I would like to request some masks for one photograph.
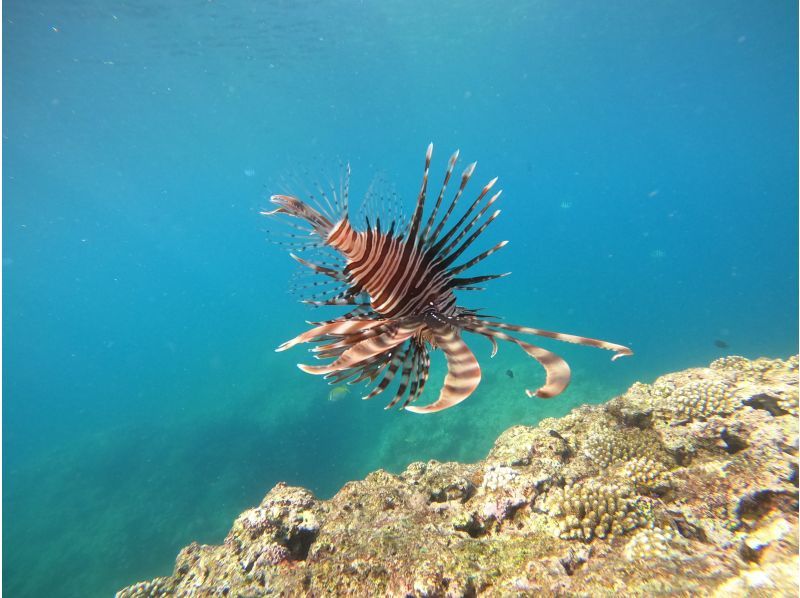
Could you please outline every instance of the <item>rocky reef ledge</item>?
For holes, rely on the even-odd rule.
[[[625,394],[599,406],[584,406],[560,419],[545,419],[536,427],[515,426],[500,435],[486,459],[475,464],[416,462],[398,476],[380,470],[344,486],[331,500],[318,500],[306,489],[277,484],[258,506],[239,515],[222,546],[192,544],[179,553],[173,575],[135,584],[118,592],[117,597],[172,596],[355,595],[424,596],[625,595],[798,596],[798,358],[750,360],[734,356],[715,360],[710,366],[664,375],[651,384],[635,383]]]

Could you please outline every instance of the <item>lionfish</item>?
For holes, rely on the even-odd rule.
[[[443,200],[460,152],[451,155],[441,188],[430,213],[424,218],[433,145],[427,147],[421,188],[410,221],[394,214],[387,230],[378,217],[372,225],[367,215],[365,230],[354,229],[348,210],[350,167],[345,167],[338,191],[332,183],[327,192],[318,184],[305,202],[292,195],[275,195],[269,200],[279,208],[262,214],[270,216],[284,214],[299,220],[289,222],[297,232],[290,233],[292,246],[324,248],[333,261],[315,263],[292,253],[293,258],[334,285],[325,297],[304,301],[316,305],[351,306],[351,311],[335,319],[313,323],[314,327],[277,347],[280,352],[301,343],[319,343],[312,349],[318,359],[332,359],[325,365],[297,365],[302,371],[331,379],[331,383],[377,383],[363,399],[370,399],[383,392],[401,371],[399,385],[386,410],[405,399],[400,408],[417,413],[432,413],[454,406],[472,394],[482,378],[479,363],[462,336],[466,332],[482,336],[492,343],[492,357],[497,353],[497,339],[514,343],[545,368],[545,384],[535,391],[525,390],[529,397],[551,398],[563,392],[570,380],[570,367],[560,356],[514,336],[510,332],[534,335],[614,351],[613,359],[633,353],[625,346],[585,337],[508,324],[457,304],[456,291],[483,290],[475,285],[505,276],[510,273],[468,276],[462,274],[508,244],[505,240],[464,262],[455,263],[501,212],[496,209],[484,218],[502,192],[489,195],[498,178],[491,179],[453,225],[447,227],[477,165],[470,163],[462,173],[459,187],[449,202]],[[431,350],[440,349],[446,358],[447,372],[438,399],[427,406],[412,405],[420,396],[428,380]]]

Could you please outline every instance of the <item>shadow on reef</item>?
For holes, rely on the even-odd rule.
[[[416,462],[398,476],[380,470],[344,486],[331,500],[319,501],[308,490],[277,484],[258,506],[239,515],[222,546],[192,544],[180,552],[173,575],[132,585],[116,594],[120,598],[144,596],[379,595],[404,596],[494,596],[577,593],[583,595],[678,593],[684,595],[797,595],[798,534],[798,358],[750,360],[736,356],[718,359],[706,367],[661,376],[652,384],[635,383],[625,394],[602,405],[580,407],[561,419],[545,419],[535,427],[514,426],[502,434],[485,460],[474,464]]]

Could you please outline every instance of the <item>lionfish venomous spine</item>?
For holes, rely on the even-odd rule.
[[[481,378],[480,364],[462,337],[465,331],[488,338],[496,355],[498,339],[514,343],[543,366],[547,376],[544,385],[534,391],[526,390],[527,395],[548,398],[561,394],[570,381],[570,368],[561,356],[513,336],[509,332],[528,334],[615,351],[613,359],[633,353],[628,347],[595,339],[503,323],[490,316],[456,305],[456,290],[483,290],[475,285],[509,274],[466,276],[462,274],[506,245],[505,240],[462,263],[455,262],[500,214],[500,210],[489,211],[501,195],[499,191],[489,196],[498,178],[490,180],[454,224],[447,227],[477,164],[472,162],[462,173],[458,189],[449,203],[443,200],[459,154],[457,150],[449,160],[442,185],[429,216],[424,217],[433,144],[427,148],[422,184],[411,219],[405,223],[396,215],[385,230],[378,217],[373,226],[367,217],[365,230],[355,230],[348,214],[349,166],[345,171],[338,190],[332,186],[327,191],[318,185],[307,201],[288,195],[273,195],[270,201],[280,207],[263,215],[289,215],[301,221],[293,224],[292,245],[304,250],[310,247],[327,249],[331,262],[313,262],[292,254],[293,258],[334,284],[325,297],[319,295],[305,302],[317,305],[346,305],[354,308],[341,317],[316,323],[313,328],[280,345],[278,352],[302,343],[319,343],[313,350],[317,358],[333,360],[324,365],[297,365],[309,374],[323,375],[334,383],[378,382],[364,400],[383,393],[400,371],[400,382],[387,409],[404,399],[401,408],[418,413],[431,413],[446,409],[466,399],[477,387]],[[438,400],[426,406],[413,406],[427,383],[430,363],[429,352],[440,348],[446,357],[447,373]]]

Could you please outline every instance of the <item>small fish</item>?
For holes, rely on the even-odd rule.
[[[332,388],[328,396],[328,400],[332,402],[336,402],[342,399],[350,394],[349,388],[345,386],[337,386]]]
[[[719,339],[715,339],[717,340],[714,340],[714,345],[719,348],[725,349],[729,348],[729,344],[723,340]]]
[[[514,374],[512,370],[511,369],[507,369],[506,372],[505,372],[508,377],[513,379],[514,378]]]

